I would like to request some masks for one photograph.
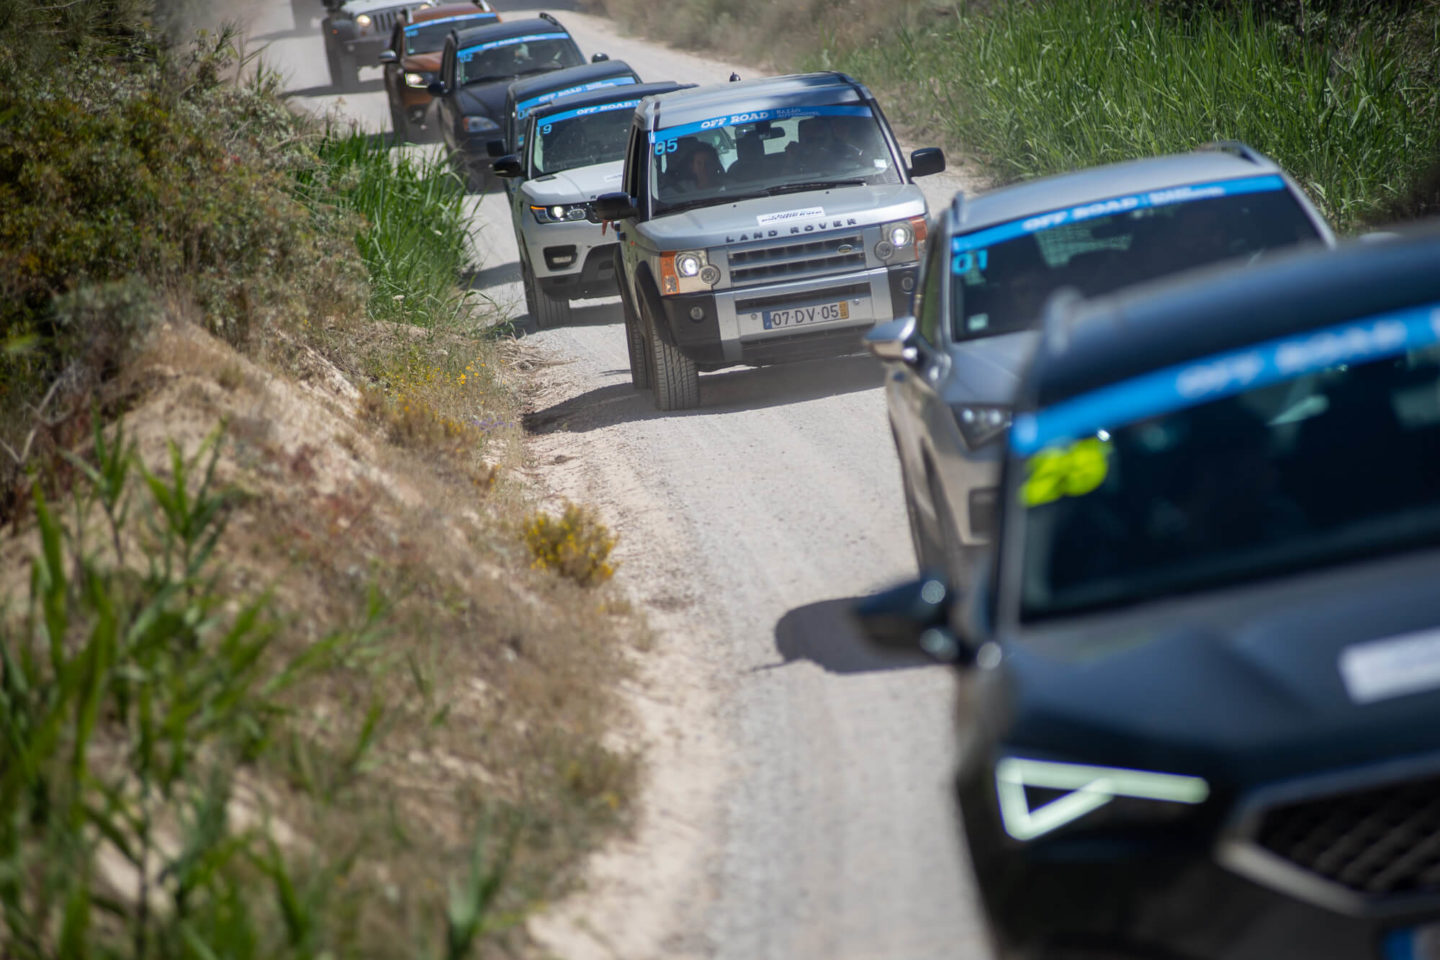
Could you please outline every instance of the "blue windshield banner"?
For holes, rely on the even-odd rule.
[[[1024,235],[1038,233],[1066,224],[1143,209],[1224,197],[1281,190],[1285,188],[1284,179],[1278,175],[1260,176],[1190,185],[1122,196],[1060,209],[987,228],[968,234],[955,236],[952,240],[952,253],[956,254],[983,249]],[[955,268],[961,273],[968,272],[968,261],[958,261]]]
[[[1440,302],[1352,321],[1169,367],[1068,399],[1046,409],[1015,416],[1010,441],[1015,452],[1025,457],[1055,443],[1069,441],[1167,414],[1342,364],[1361,364],[1440,344]]]
[[[872,116],[872,111],[868,106],[856,105],[800,105],[796,106],[727,114],[700,121],[650,132],[650,142],[669,141],[688,135],[722,127],[756,122],[780,120],[798,116]]]
[[[626,109],[632,110],[640,104],[640,100],[636,99],[589,106],[562,112],[549,116],[543,117],[542,133],[549,134],[553,125],[573,118]]]
[[[435,26],[463,21],[478,25],[499,21],[499,15],[495,13],[476,13],[474,14],[465,14],[441,18],[430,19],[406,26],[404,32],[406,37],[413,37],[424,30]]]
[[[516,104],[516,117],[523,120],[535,107],[566,96],[617,86],[632,85],[637,82],[636,78],[629,76],[616,76],[595,81],[530,98]]]
[[[481,44],[459,51],[457,57],[460,62],[467,62],[478,54],[495,49],[536,41],[558,39],[569,39],[569,34],[562,32],[543,33],[510,37]]]

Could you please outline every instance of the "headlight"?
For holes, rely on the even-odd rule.
[[[886,224],[881,228],[881,238],[875,248],[875,254],[881,260],[889,262],[904,262],[918,259],[923,252],[923,247],[927,232],[926,223],[924,217],[917,217]]]
[[[720,272],[718,268],[708,263],[704,251],[684,251],[675,253],[662,253],[660,257],[661,294],[702,292],[713,286],[720,278]]]
[[[582,221],[588,219],[588,212],[586,203],[578,204],[565,204],[546,206],[531,205],[530,210],[539,223],[549,223]]]
[[[404,78],[407,86],[414,88],[427,88],[430,82],[430,77],[424,74],[416,72],[406,72]]]
[[[479,133],[496,132],[500,130],[498,123],[489,117],[479,116],[465,116],[463,122],[465,131],[472,134]]]
[[[1009,836],[1021,841],[1032,840],[1082,818],[1120,797],[1174,804],[1195,805],[1205,802],[1209,795],[1208,783],[1199,777],[1116,768],[1091,766],[1007,757],[997,763],[995,773],[998,803],[1004,827]],[[1032,809],[1027,789],[1064,792]]]
[[[357,25],[362,28],[368,28],[372,22],[372,18],[367,14],[360,14],[354,19]]]
[[[952,411],[966,445],[972,449],[979,448],[1000,438],[1010,426],[1012,413],[1010,407],[982,404],[957,404],[952,406]]]

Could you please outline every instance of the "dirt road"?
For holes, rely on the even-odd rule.
[[[656,644],[631,691],[649,770],[638,832],[597,858],[584,891],[531,925],[543,942],[562,959],[919,960],[984,956],[947,791],[953,751],[951,674],[918,661],[880,660],[865,649],[842,618],[848,600],[910,574],[913,564],[877,368],[870,358],[704,375],[701,410],[661,417],[629,384],[623,330],[615,300],[580,305],[571,326],[526,337],[549,362],[531,400],[535,467],[554,494],[595,504],[621,536],[622,575],[656,628]],[[300,99],[319,111],[333,107],[377,132],[389,124],[378,70],[365,71],[361,92],[339,99],[329,89],[318,26],[320,3],[254,0],[251,34]],[[603,51],[634,66],[644,78],[723,83],[735,66],[624,37],[607,21],[553,6],[586,53]],[[480,282],[498,302],[524,314],[516,253],[502,193],[477,199],[475,243],[485,259]],[[947,201],[960,182],[954,176],[923,181],[933,203]],[[507,17],[523,12],[518,4],[496,2]]]

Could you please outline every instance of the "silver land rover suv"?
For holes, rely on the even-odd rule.
[[[493,164],[494,172],[515,186],[511,193],[511,212],[519,253],[527,307],[538,328],[561,326],[570,320],[570,300],[615,296],[616,235],[594,215],[593,202],[601,193],[613,191],[620,185],[631,116],[643,98],[685,88],[673,82],[605,86],[556,99],[533,109],[518,129],[519,152],[502,157]]]
[[[621,192],[601,195],[594,205],[599,219],[616,223],[619,244],[616,271],[623,302],[633,384],[653,388],[657,409],[674,411],[699,405],[699,372],[737,364],[760,365],[855,353],[869,327],[906,313],[926,230],[926,202],[912,178],[944,170],[944,155],[936,148],[917,149],[906,162],[877,102],[863,85],[842,73],[817,73],[703,87],[647,98],[637,108],[630,128]]]

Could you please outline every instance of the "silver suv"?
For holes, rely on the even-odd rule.
[[[533,108],[517,131],[520,153],[502,157],[492,165],[497,176],[511,181],[511,209],[528,311],[540,329],[561,325],[569,321],[571,300],[613,296],[617,293],[614,270],[617,242],[615,232],[599,222],[592,205],[597,196],[620,186],[631,116],[643,98],[685,88],[673,81],[647,84],[610,85],[557,99]]]
[[[624,303],[632,380],[639,389],[653,386],[656,406],[665,411],[699,405],[699,372],[738,364],[759,365],[855,353],[864,330],[904,312],[914,287],[917,261],[926,236],[926,203],[912,178],[944,170],[944,155],[935,147],[913,152],[907,164],[878,104],[865,86],[841,73],[820,73],[718,85],[645,98],[635,112],[626,153],[622,192],[603,195],[595,202],[598,218],[618,223],[620,292]]]
[[[914,316],[872,330],[867,345],[891,368],[884,384],[915,551],[921,570],[947,571],[953,584],[964,584],[995,527],[999,464],[1017,382],[1032,355],[1046,311],[1062,319],[1069,301],[1098,296],[1220,261],[1256,261],[1272,250],[1306,243],[1333,246],[1335,237],[1321,215],[1278,165],[1241,144],[1225,142],[1185,154],[1150,158],[1031,181],[967,198],[960,194],[932,223],[932,248],[923,263]]]

